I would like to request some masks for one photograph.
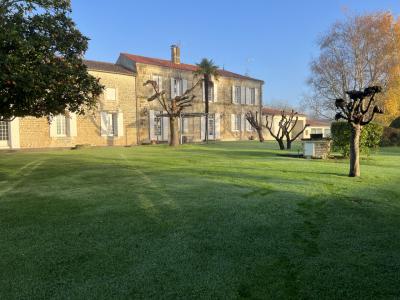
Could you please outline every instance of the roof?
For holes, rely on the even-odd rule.
[[[330,127],[331,123],[331,121],[329,120],[325,120],[311,119],[307,119],[307,123],[312,127],[319,127],[317,126],[324,127]]]
[[[123,74],[128,75],[134,75],[134,72],[120,65],[119,65],[112,63],[104,62],[89,60],[84,60],[84,64],[91,70],[102,71],[106,72]]]
[[[139,63],[153,65],[180,70],[193,72],[193,71],[197,70],[197,66],[195,65],[182,63],[176,64],[169,60],[154,58],[147,57],[125,53],[120,54],[124,56],[130,60]],[[229,77],[248,80],[258,81],[263,83],[263,81],[258,79],[253,78],[235,73],[222,69],[218,69],[219,75],[225,77]]]
[[[263,107],[262,110],[262,114],[265,115],[281,115],[282,109],[280,109],[269,107]],[[291,109],[286,109],[285,111],[288,113],[290,113]],[[305,116],[304,114],[300,113],[298,113],[298,116]]]

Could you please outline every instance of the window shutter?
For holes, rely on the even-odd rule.
[[[235,89],[235,85],[232,85],[232,103],[234,103],[235,105],[236,101],[236,96]]]
[[[205,116],[201,116],[201,132],[200,137],[202,141],[205,140]]]
[[[69,125],[69,136],[72,137],[76,137],[77,135],[77,115],[74,113],[69,113],[68,123]]]
[[[170,82],[171,80],[170,90],[171,88],[171,98],[175,98],[176,96],[175,91],[174,93],[175,79],[173,78],[171,78]]]
[[[204,103],[205,101],[205,85],[203,80],[202,85],[202,97]]]
[[[241,131],[244,132],[245,130],[245,120],[246,122],[245,116],[243,113],[241,116]]]
[[[162,137],[163,141],[169,141],[169,130],[170,126],[169,121],[169,117],[165,116],[163,116],[162,119]],[[163,114],[165,114],[168,112],[164,111],[163,110]]]
[[[255,88],[255,105],[259,105],[260,102],[259,97],[259,89],[257,88]]]
[[[182,79],[182,94],[186,92],[188,88],[188,81],[186,79]]]
[[[236,119],[236,115],[235,114],[231,114],[231,131],[236,131],[235,124]]]
[[[245,98],[246,94],[246,88],[242,86],[241,87],[241,104],[245,104],[246,103],[245,101],[246,99],[245,100],[246,96]]]
[[[213,101],[216,102],[217,102],[218,98],[218,85],[216,81],[214,81],[214,90],[213,95],[214,93],[214,97]]]
[[[50,137],[56,137],[57,133],[57,127],[56,123],[55,116],[53,116],[51,122],[49,126]]]
[[[10,145],[11,149],[19,149],[20,147],[20,143],[19,124],[19,119],[17,116],[14,120],[9,123],[10,127]]]
[[[107,136],[107,113],[105,112],[100,112],[100,128],[101,136]]]
[[[215,139],[220,139],[220,115],[219,113],[215,113]]]
[[[156,140],[156,138],[154,130],[154,126],[155,112],[154,110],[150,110],[149,113],[149,137],[150,141],[155,140]]]
[[[120,111],[117,115],[117,136],[119,136],[119,137],[124,135],[124,128],[123,113],[121,112]]]
[[[183,130],[183,133],[188,133],[189,131],[189,118],[185,117],[187,118],[183,118],[183,128],[184,126]]]
[[[249,105],[251,104],[251,89],[247,87],[246,90],[246,104]]]

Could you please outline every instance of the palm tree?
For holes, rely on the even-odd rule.
[[[193,72],[195,76],[202,76],[203,78],[204,89],[205,95],[205,112],[206,116],[205,125],[205,140],[207,143],[208,139],[208,124],[209,102],[209,85],[211,81],[211,77],[214,77],[215,80],[218,80],[218,68],[219,67],[214,64],[213,60],[209,60],[205,58],[203,58],[200,63],[196,64],[197,66],[197,70]]]

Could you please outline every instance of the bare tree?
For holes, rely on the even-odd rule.
[[[285,121],[285,117],[282,113],[281,118],[281,119],[278,124],[278,130],[275,134],[274,132],[273,123],[275,115],[271,115],[271,123],[269,120],[268,115],[266,115],[266,124],[265,126],[268,130],[272,137],[277,141],[279,146],[282,151],[283,149],[284,151],[285,147],[283,140],[285,136],[285,135],[282,129],[283,129],[283,124]]]
[[[320,55],[311,62],[311,75],[308,81],[313,93],[304,99],[310,109],[320,116],[333,117],[335,110],[334,99],[346,97],[346,91],[353,90],[364,90],[367,86],[380,85],[385,93],[392,88],[396,88],[400,83],[392,73],[399,64],[399,56],[400,20],[395,20],[389,12],[349,17],[344,21],[335,23],[325,35],[321,37],[318,43],[320,50]],[[395,87],[393,80],[397,80]]]
[[[160,90],[157,82],[152,80],[148,80],[142,85],[146,86],[149,85],[154,89],[154,94],[150,97],[148,99],[149,102],[157,100],[163,108],[166,113],[159,116],[165,116],[169,117],[170,129],[170,137],[169,146],[175,146],[179,145],[179,131],[178,122],[181,112],[186,108],[192,106],[192,103],[196,96],[192,94],[193,90],[198,86],[201,80],[197,81],[191,88],[186,90],[181,96],[177,96],[171,99],[167,99],[167,94],[165,90]]]
[[[299,116],[298,113],[293,110],[288,114],[286,114],[286,119],[284,123],[283,121],[283,131],[286,138],[287,145],[287,149],[291,149],[292,142],[296,140],[304,131],[306,128],[310,126],[309,124],[305,124],[299,132],[298,132],[294,135],[292,135],[293,129],[297,127],[296,126],[298,123]],[[285,111],[283,111],[283,114],[285,114]]]
[[[350,168],[349,177],[356,177],[360,176],[360,165],[359,150],[360,138],[362,127],[366,125],[372,121],[375,115],[383,113],[382,109],[376,104],[376,100],[375,98],[376,94],[380,93],[382,89],[378,86],[367,87],[363,92],[354,90],[346,92],[349,97],[336,99],[334,103],[337,111],[338,111],[335,117],[336,120],[345,119],[351,125],[350,146]],[[344,99],[349,98],[349,101]]]
[[[281,150],[285,150],[284,142],[283,142],[286,137],[286,143],[287,149],[291,149],[292,142],[298,138],[310,124],[306,124],[299,132],[292,136],[292,132],[298,123],[299,116],[298,113],[292,110],[288,113],[283,109],[280,114],[280,119],[278,123],[278,129],[277,133],[274,133],[273,126],[273,122],[275,115],[271,115],[271,122],[269,122],[268,115],[266,117],[266,127],[270,133],[277,141]]]
[[[247,120],[253,128],[257,131],[259,139],[260,142],[264,142],[264,136],[263,138],[261,119],[260,121],[258,120],[257,111],[255,116],[253,113],[254,112],[248,111],[245,116]]]

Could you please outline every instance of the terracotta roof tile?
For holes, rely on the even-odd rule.
[[[125,53],[120,54],[137,63],[140,63],[164,67],[193,72],[197,69],[197,65],[186,64],[184,63],[176,64],[168,60],[153,58],[136,55]],[[229,77],[241,79],[252,80],[262,82],[264,81],[257,79],[224,70],[220,69],[218,71],[219,75],[225,77]]]
[[[282,109],[273,108],[269,107],[263,107],[262,110],[262,114],[265,115],[280,115],[282,110]],[[305,116],[305,114],[299,113],[297,114],[300,116]],[[289,109],[285,110],[289,113],[291,110]]]

